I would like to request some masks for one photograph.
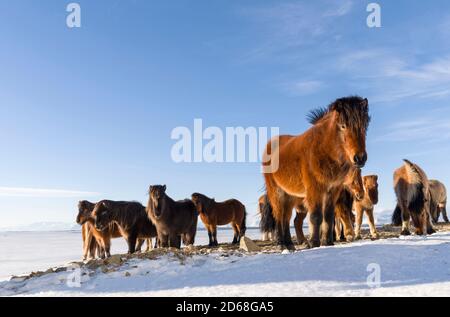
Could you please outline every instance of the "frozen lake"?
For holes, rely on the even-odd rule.
[[[32,271],[45,270],[51,267],[65,264],[72,261],[78,261],[82,259],[82,243],[80,231],[61,231],[57,232],[0,232],[0,280],[8,279],[12,275],[19,275],[32,272]],[[112,254],[122,254],[127,252],[127,246],[125,240],[121,238],[112,240]],[[228,242],[232,241],[233,234],[232,230],[223,229],[218,231],[218,239],[219,243]],[[208,235],[206,230],[199,230],[196,237],[196,245],[204,245],[208,244]],[[260,239],[261,235],[258,229],[247,229],[246,235],[252,239]]]

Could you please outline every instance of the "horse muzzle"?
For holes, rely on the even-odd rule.
[[[365,152],[357,154],[353,157],[353,163],[356,168],[363,168],[365,165],[367,161],[367,153]]]

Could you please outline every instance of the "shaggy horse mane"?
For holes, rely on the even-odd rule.
[[[342,98],[336,100],[327,107],[319,108],[313,110],[308,113],[307,117],[309,122],[313,125],[315,125],[321,121],[326,115],[332,111],[337,111],[340,115],[344,123],[350,128],[357,130],[367,130],[368,126],[370,122],[370,117],[368,111],[368,104],[367,99],[364,99],[358,96],[350,96]]]
[[[421,172],[418,170],[416,165],[410,161],[406,159],[404,159],[404,161],[411,170],[417,177],[418,181],[419,179],[420,184],[423,184],[424,182],[423,176]]]

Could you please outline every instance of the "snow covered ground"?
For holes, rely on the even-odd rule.
[[[122,265],[118,271],[103,274],[100,268],[95,271],[82,271],[53,273],[23,281],[0,282],[0,295],[61,296],[257,296],[430,296],[450,296],[450,232],[433,234],[425,238],[413,236],[407,238],[357,242],[350,244],[314,249],[292,253],[252,254],[238,254],[229,255],[219,250],[208,255],[196,255],[191,257],[181,258],[174,255],[165,255],[155,260],[142,260],[132,259]],[[75,275],[81,278],[81,284],[73,283]]]
[[[82,259],[82,250],[81,231],[58,231],[54,232],[0,232],[0,281],[8,279],[13,275],[18,275],[31,273],[32,271],[45,270],[51,267],[61,265],[73,261],[78,261]],[[123,238],[112,240],[112,254],[123,254],[127,252],[127,246]],[[218,230],[218,242],[231,242],[233,234],[231,230]],[[196,245],[204,245],[208,244],[208,236],[206,231],[199,230],[196,237]],[[255,229],[247,229],[247,236],[253,239],[259,239],[260,235],[259,230]]]

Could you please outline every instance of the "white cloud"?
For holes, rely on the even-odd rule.
[[[439,142],[448,141],[450,138],[450,120],[436,117],[426,117],[418,120],[402,121],[391,126],[388,133],[377,138],[378,141],[405,142],[408,141],[417,141]]]
[[[290,48],[295,48],[312,43],[322,36],[338,39],[340,34],[336,34],[335,24],[335,20],[350,13],[353,6],[353,1],[349,0],[341,1],[321,0],[323,1],[297,1],[285,2],[274,5],[268,6],[245,8],[241,9],[240,13],[249,18],[255,23],[257,34],[262,35],[262,42],[243,59],[250,60],[271,57],[276,53],[278,54]],[[283,56],[284,61],[287,56]]]
[[[312,94],[318,91],[323,87],[323,83],[320,81],[312,80],[308,80],[310,81],[299,81],[287,84],[284,85],[287,92],[288,92],[294,95],[298,95],[302,96]]]
[[[85,197],[89,197],[98,196],[101,194],[94,192],[74,191],[70,190],[50,189],[32,188],[10,187],[0,187],[0,196],[5,197],[26,197],[49,198],[66,198]]]

